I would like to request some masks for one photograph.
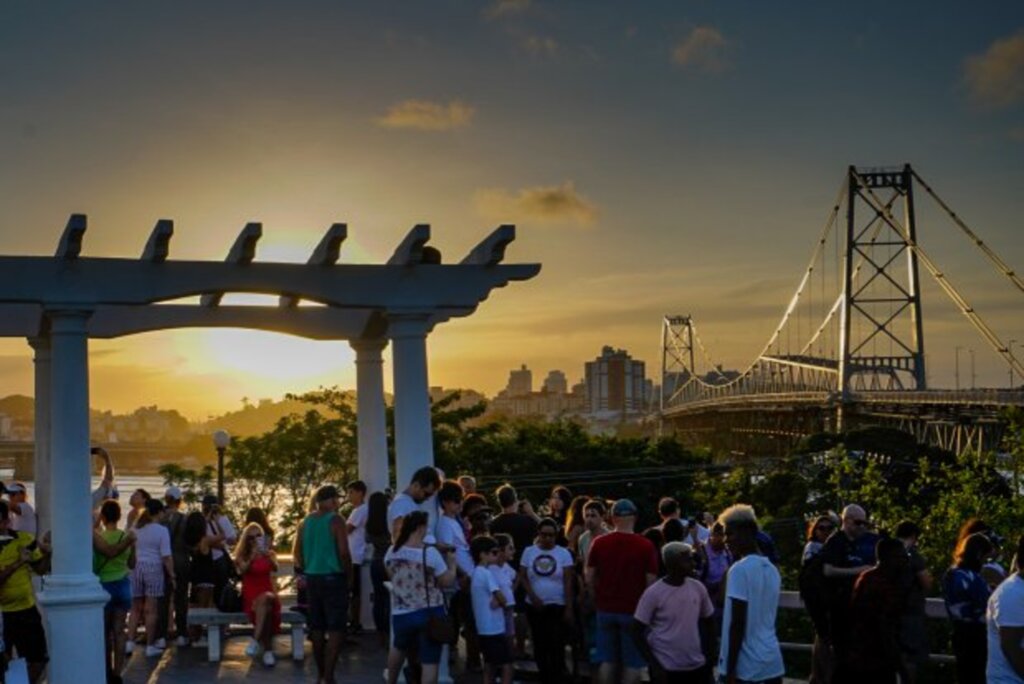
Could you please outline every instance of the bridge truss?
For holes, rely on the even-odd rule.
[[[728,371],[714,361],[701,340],[693,316],[667,315],[662,322],[662,422],[684,438],[739,450],[749,446],[752,436],[766,437],[783,451],[796,439],[815,432],[844,430],[863,425],[884,425],[913,433],[919,440],[958,452],[996,448],[1002,436],[1004,408],[1024,405],[1023,389],[946,391],[929,390],[925,357],[920,272],[922,266],[980,335],[1018,377],[1024,377],[1024,366],[918,243],[915,189],[919,187],[1018,292],[1024,292],[1024,282],[938,195],[909,164],[897,169],[860,169],[850,166],[802,277],[777,326],[754,361],[742,371]]]

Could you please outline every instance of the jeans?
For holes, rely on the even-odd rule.
[[[387,579],[383,556],[378,558],[376,554],[370,565],[370,571],[372,586],[372,595],[373,617],[375,628],[378,633],[385,634],[389,632],[390,612],[390,596],[384,584]]]
[[[540,682],[544,684],[557,684],[565,680],[565,637],[569,630],[563,621],[565,607],[557,604],[545,605],[541,608],[536,608],[531,604],[527,604],[526,613],[530,627],[534,651],[534,658],[538,668]]]

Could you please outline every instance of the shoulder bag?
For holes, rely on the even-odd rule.
[[[441,644],[454,644],[458,636],[447,603],[442,594],[442,606],[444,610],[443,615],[430,615],[427,624],[427,634],[430,639]],[[429,580],[427,570],[427,547],[424,545],[422,563],[425,591],[428,611],[431,607]]]

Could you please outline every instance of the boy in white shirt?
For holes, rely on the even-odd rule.
[[[514,611],[515,601],[514,594],[517,577],[517,573],[511,566],[509,562],[515,555],[515,547],[511,535],[500,533],[493,535],[499,550],[497,563],[489,567],[498,581],[501,590],[506,600],[504,611],[506,623],[506,635],[510,640],[514,639]]]
[[[506,626],[504,608],[507,602],[495,574],[490,568],[498,563],[498,544],[493,537],[481,536],[472,540],[471,547],[473,558],[477,565],[473,573],[471,583],[471,596],[473,612],[479,637],[479,646],[484,658],[484,682],[494,682],[497,667],[501,669],[501,684],[511,684],[513,673],[512,657],[510,645],[506,635]]]

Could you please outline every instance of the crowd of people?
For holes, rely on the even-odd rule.
[[[723,511],[686,514],[676,499],[667,496],[650,503],[573,493],[558,485],[537,509],[508,483],[491,492],[478,491],[474,477],[447,480],[436,468],[423,467],[401,492],[369,491],[362,481],[318,487],[306,516],[296,527],[292,552],[299,610],[305,611],[319,684],[332,684],[347,635],[360,629],[361,597],[369,594],[375,631],[387,649],[388,681],[436,682],[446,647],[463,641],[467,672],[480,671],[486,683],[511,684],[515,661],[532,659],[540,682],[555,683],[583,676],[584,665],[595,683],[639,682],[645,669],[653,683],[780,683],[786,671],[776,627],[782,584],[775,545],[750,506],[737,503]],[[201,607],[245,612],[254,629],[244,653],[269,668],[274,666],[273,639],[281,624],[274,531],[265,512],[253,507],[234,523],[215,495],[204,495],[197,510],[186,510],[181,489],[168,486],[159,499],[139,488],[122,508],[108,454],[98,449],[107,466],[94,496],[93,571],[110,598],[104,611],[108,681],[116,681],[135,648],[154,658],[170,647],[204,646],[204,635],[188,625],[188,611]],[[838,514],[828,512],[810,520],[799,573],[799,592],[814,628],[811,683],[920,682],[929,651],[925,604],[937,581],[916,548],[923,530],[906,520],[889,533],[875,529],[863,507],[850,503]],[[1011,545],[979,519],[965,522],[949,567],[935,573],[947,608],[958,682],[1024,682],[1024,580],[1017,560],[1024,557],[1024,536]],[[31,682],[39,681],[48,659],[45,633],[35,598],[50,555],[49,536],[41,535],[23,483],[10,483],[0,501],[0,605],[4,655],[26,659]],[[240,605],[230,606],[235,584]]]

